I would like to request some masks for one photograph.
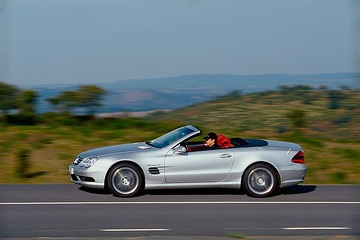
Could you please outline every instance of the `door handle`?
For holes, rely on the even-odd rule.
[[[230,154],[222,154],[221,153],[220,158],[229,158],[233,156]]]

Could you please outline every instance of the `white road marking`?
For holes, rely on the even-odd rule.
[[[168,231],[171,229],[102,229],[99,231],[108,232],[136,232],[153,231]]]
[[[289,228],[283,228],[281,229],[288,230],[348,230],[352,228],[344,227],[291,227]]]
[[[258,202],[236,201],[228,201],[200,202],[202,201],[196,202],[178,202],[174,201],[176,202],[8,202],[0,203],[0,205],[112,205],[143,204],[360,204],[360,202]]]

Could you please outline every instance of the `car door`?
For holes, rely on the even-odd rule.
[[[233,149],[230,148],[226,149],[219,149],[199,151],[179,153],[175,153],[171,149],[165,157],[165,178],[167,183],[186,183],[217,182],[221,181],[229,175],[234,161],[234,153]]]

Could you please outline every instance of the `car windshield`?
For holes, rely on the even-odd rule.
[[[183,127],[172,131],[153,140],[149,142],[146,142],[150,145],[155,147],[162,148],[167,146],[179,140],[185,136],[195,131],[191,129],[186,127]]]

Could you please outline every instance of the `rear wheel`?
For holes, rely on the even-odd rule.
[[[271,195],[275,192],[278,187],[278,180],[277,173],[274,168],[267,164],[262,163],[258,163],[248,168],[245,172],[243,178],[242,183],[247,194],[252,197],[267,197]]]
[[[107,177],[107,185],[110,190],[115,196],[122,197],[132,197],[138,195],[142,191],[144,184],[144,179],[142,174],[138,167],[133,164],[129,163],[120,163],[112,168],[109,173]]]

